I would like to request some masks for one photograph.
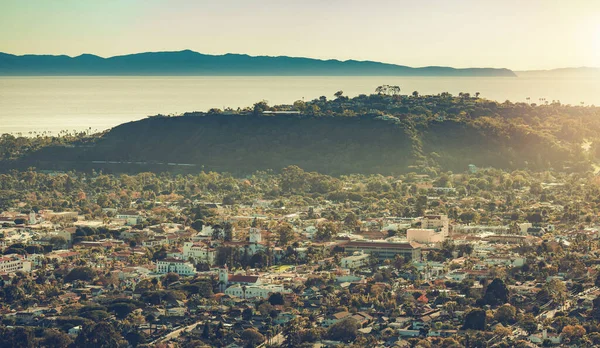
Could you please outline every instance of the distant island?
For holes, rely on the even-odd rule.
[[[546,70],[540,70],[520,71],[514,72],[520,77],[553,77],[586,78],[600,78],[600,68],[588,67],[577,67],[575,68],[562,68]]]
[[[325,60],[280,56],[252,56],[241,54],[209,55],[187,50],[174,52],[148,52],[105,58],[89,54],[84,54],[76,57],[47,55],[16,55],[0,53],[0,76],[148,76],[185,75],[208,76],[442,76],[465,77],[517,77],[515,73],[508,69],[486,68],[467,68],[461,69],[440,66],[412,67],[369,61],[341,60]]]

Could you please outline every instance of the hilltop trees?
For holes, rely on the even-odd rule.
[[[384,94],[397,95],[400,93],[401,89],[399,86],[381,85],[383,86],[378,86],[375,90],[376,93],[379,94]]]

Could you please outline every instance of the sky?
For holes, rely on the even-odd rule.
[[[349,59],[378,61],[411,66],[493,67],[526,70],[587,66],[600,67],[600,0],[307,0],[27,0],[0,0],[0,52],[16,54],[65,54],[74,56],[87,52],[104,57],[150,51],[174,51],[188,49],[208,54],[242,53],[251,55],[296,56],[324,59]]]

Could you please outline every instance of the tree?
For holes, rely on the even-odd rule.
[[[343,92],[344,91],[341,90],[337,91],[334,95],[338,100],[341,96],[342,98]]]
[[[509,302],[508,301],[509,293],[508,289],[502,280],[496,277],[488,286],[483,297],[483,303],[488,305],[495,306]]]
[[[521,327],[530,334],[534,334],[537,329],[538,325],[536,318],[530,313],[526,313],[520,323]]]
[[[282,333],[285,338],[284,346],[290,348],[296,347],[300,346],[301,342],[302,342],[300,334],[300,322],[298,316],[288,322],[285,326]]]
[[[294,239],[294,233],[293,229],[291,225],[287,223],[285,223],[277,227],[277,233],[279,237],[279,246],[285,247],[288,244]]]
[[[542,218],[541,214],[537,212],[530,214],[527,215],[526,220],[531,223],[536,224],[537,224],[541,223],[543,219]]]
[[[253,315],[253,310],[251,308],[247,308],[242,311],[242,318],[247,321],[250,321],[252,319]]]
[[[171,284],[176,282],[179,281],[180,277],[179,274],[173,272],[169,272],[164,276],[163,281],[164,286],[167,287]]]
[[[5,347],[27,348],[31,348],[35,347],[35,340],[34,336],[33,329],[28,327],[24,327],[8,328],[4,326],[0,326],[0,346]]]
[[[135,331],[131,331],[124,336],[126,340],[131,346],[136,347],[146,342],[146,335],[142,332]]]
[[[463,328],[465,330],[485,330],[487,325],[487,320],[485,311],[481,309],[473,309],[467,313],[465,317]]]
[[[459,215],[459,220],[464,223],[469,224],[473,222],[477,222],[479,219],[479,214],[473,211],[467,211],[469,212],[464,212]]]
[[[39,245],[37,245],[33,244],[35,245],[30,245],[25,248],[26,252],[30,254],[39,254],[43,253],[43,247]]]
[[[240,338],[244,341],[245,347],[251,347],[249,348],[255,347],[259,345],[263,342],[265,341],[265,337],[260,333],[253,328],[250,328],[245,330],[241,333]]]
[[[254,104],[253,111],[254,115],[259,115],[263,113],[264,111],[268,111],[270,108],[268,105],[266,100],[264,100]]]
[[[501,337],[507,337],[511,335],[512,334],[512,330],[508,328],[503,326],[502,324],[498,324],[494,329],[494,334]]]
[[[332,238],[337,235],[338,231],[338,227],[336,224],[329,222],[325,222],[327,223],[322,224],[317,227],[317,231],[315,234],[314,238],[318,241],[328,241]]]
[[[591,313],[592,318],[597,319],[595,320],[600,320],[600,296],[597,296],[592,302],[593,305]]]
[[[567,298],[567,289],[565,283],[559,279],[554,278],[549,281],[542,287],[542,291],[546,291],[551,300],[557,303],[562,304]]]
[[[503,304],[505,305],[500,306],[494,314],[494,319],[504,325],[514,323],[516,316],[516,308],[509,304]]]
[[[121,302],[117,302],[108,306],[108,309],[112,312],[114,312],[117,318],[122,319],[126,318],[127,316],[137,308],[134,304]]]
[[[282,294],[278,292],[270,295],[268,299],[269,303],[274,306],[277,305],[283,305],[284,303],[284,298]]]
[[[76,267],[69,272],[65,278],[65,282],[69,283],[75,281],[73,280],[91,281],[95,278],[96,274],[94,270],[89,267]]]
[[[306,104],[304,101],[298,100],[293,103],[294,109],[298,111],[303,112],[306,110]]]
[[[230,222],[226,222],[224,225],[224,241],[228,242],[232,241],[233,237],[233,226]]]
[[[327,333],[327,337],[332,340],[339,341],[347,342],[351,342],[355,340],[358,333],[359,325],[357,321],[353,318],[346,318],[335,323],[328,328]]]
[[[561,333],[563,337],[563,338],[567,340],[567,343],[574,344],[579,344],[581,339],[586,333],[586,331],[584,327],[580,325],[566,325],[563,329]]]
[[[386,94],[388,90],[388,86],[386,85],[381,85],[383,86],[378,86],[375,90],[376,93],[379,94]]]
[[[204,223],[204,221],[200,219],[196,219],[191,225],[192,228],[197,231],[201,231],[203,227]]]
[[[67,334],[61,331],[54,329],[48,329],[44,331],[44,335],[42,340],[42,344],[46,347],[50,347],[65,348],[72,344],[73,342],[72,338]]]
[[[344,219],[344,225],[352,231],[354,231],[360,224],[358,217],[352,212],[349,212]]]
[[[204,339],[210,339],[210,334],[211,330],[210,326],[210,322],[208,320],[206,321],[205,321],[201,337]]]
[[[126,347],[127,343],[123,338],[120,333],[116,331],[114,327],[110,323],[104,322],[100,322],[92,325],[85,326],[76,339],[75,342],[76,347],[87,347],[110,348],[115,348]]]

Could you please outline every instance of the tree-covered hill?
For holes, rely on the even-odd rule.
[[[279,170],[290,165],[297,165],[307,170],[331,174],[362,173],[392,174],[413,171],[428,172],[442,170],[464,171],[470,163],[480,167],[547,169],[588,169],[597,158],[600,139],[600,109],[595,107],[566,106],[556,102],[538,106],[521,103],[499,103],[464,94],[453,96],[447,93],[433,96],[400,95],[391,87],[385,87],[377,94],[360,96],[350,99],[338,93],[333,101],[324,97],[311,101],[273,107],[262,101],[244,110],[212,110],[206,113],[195,112],[176,117],[157,116],[118,126],[91,142],[78,140],[74,146],[58,146],[52,141],[49,146],[19,154],[17,161],[5,162],[6,168],[32,166],[42,169],[101,169],[107,171],[137,171],[156,170],[189,171],[212,170],[242,174],[265,169]],[[5,136],[0,144],[0,150],[8,145]]]

